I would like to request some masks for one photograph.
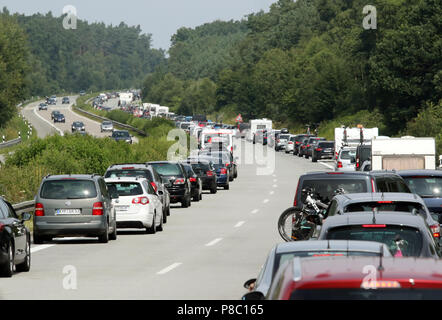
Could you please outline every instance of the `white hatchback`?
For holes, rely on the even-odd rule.
[[[118,192],[119,198],[112,200],[116,211],[116,220],[118,228],[145,228],[147,233],[153,234],[157,231],[163,231],[163,206],[159,196],[147,179],[143,178],[128,177],[120,178],[114,178],[110,177],[105,179],[106,184],[115,186]]]

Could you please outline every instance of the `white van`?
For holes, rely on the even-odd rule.
[[[206,129],[202,131],[201,136],[201,150],[207,149],[207,145],[213,142],[223,142],[229,150],[233,153],[233,140],[234,130],[226,129]]]

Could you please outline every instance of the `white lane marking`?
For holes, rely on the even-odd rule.
[[[237,223],[234,227],[234,228],[238,228],[242,226],[245,222],[246,221],[241,221]]]
[[[158,272],[157,271],[157,275],[162,275],[169,272],[174,269],[181,265],[183,263],[175,263],[165,268]]]
[[[34,114],[42,120],[48,124],[56,130],[58,131],[61,136],[64,136],[64,132],[60,129],[58,128],[49,121],[44,118],[40,115],[39,115],[37,111],[37,107],[36,106],[33,110]]]
[[[276,188],[279,186],[275,184],[271,187]]]
[[[328,164],[323,162],[318,162],[321,164],[333,170],[334,170],[334,167]]]
[[[265,204],[269,202],[271,200],[267,199],[264,199],[263,203]]]
[[[32,248],[31,249],[31,253],[33,253],[49,248],[54,246],[56,245],[51,244],[49,245],[39,245]]]
[[[219,238],[215,239],[212,241],[206,244],[205,246],[210,247],[208,246],[212,246],[221,241],[223,238]]]
[[[259,212],[259,210],[257,209],[255,209],[250,212],[253,214],[255,214]]]
[[[272,195],[276,192],[272,191],[269,191],[271,192],[268,194]]]
[[[276,174],[271,175],[275,178],[277,177]]]
[[[277,179],[273,179],[273,181],[275,184],[278,180]]]

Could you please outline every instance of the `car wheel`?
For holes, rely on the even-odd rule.
[[[98,238],[99,242],[102,243],[108,243],[109,239],[109,229],[108,225],[106,225],[106,229],[104,233],[105,234],[100,235]]]
[[[198,194],[196,195],[192,198],[192,201],[199,202],[200,201],[200,197]]]
[[[114,222],[114,226],[113,231],[110,235],[109,238],[111,240],[117,240],[117,227],[116,222]]]
[[[42,237],[38,235],[34,232],[33,237],[33,243],[36,244],[43,244],[44,240],[43,237]]]
[[[14,259],[13,246],[11,242],[8,245],[8,250],[7,259],[5,263],[2,267],[0,273],[1,276],[4,277],[12,277],[14,269]]]
[[[225,187],[224,185],[224,190],[229,190],[230,188],[229,184],[228,183]]]
[[[218,189],[217,186],[215,186],[210,190],[211,194],[216,194]]]
[[[200,202],[202,199],[202,193],[200,193],[199,198]]]
[[[314,157],[312,157],[312,162],[317,162],[317,159]]]
[[[30,238],[28,238],[27,241],[25,252],[26,256],[25,260],[23,263],[19,264],[16,265],[16,270],[20,272],[28,272],[30,271],[31,263],[31,248]]]
[[[157,230],[161,232],[162,230],[163,232],[164,227],[163,229],[164,221],[164,213],[163,211],[162,218],[160,220],[160,224],[157,228]]]
[[[182,205],[182,208],[185,208],[189,207],[189,202],[187,198],[188,197],[184,198],[182,202],[181,201]]]
[[[170,204],[169,204],[166,210],[166,215],[169,216],[170,216]]]
[[[167,210],[165,209],[163,209],[163,217],[162,221],[163,219],[163,224],[166,224],[167,222]]]
[[[155,221],[156,219],[156,213],[155,213],[153,218],[152,225],[151,227],[146,228],[146,233],[149,234],[156,234],[157,229]]]

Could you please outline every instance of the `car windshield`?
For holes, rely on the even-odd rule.
[[[413,202],[399,201],[368,201],[366,202],[362,202],[354,203],[350,204],[344,208],[344,212],[361,212],[363,211],[372,212],[375,207],[379,211],[407,212],[415,212],[426,216],[426,212],[421,204]]]
[[[340,155],[340,159],[346,160],[350,160],[356,156],[356,150],[342,150]]]
[[[423,245],[422,235],[418,229],[412,227],[376,224],[378,225],[368,224],[367,225],[357,226],[348,226],[332,228],[327,232],[327,240],[355,240],[380,242],[386,244],[392,254],[397,256],[416,257],[420,256]]]
[[[112,125],[112,122],[104,122],[101,124],[106,125]]]
[[[318,179],[316,180],[306,180],[303,182],[302,189],[310,188],[314,189],[317,198],[323,202],[328,203],[335,195],[335,191],[341,188],[344,189],[345,193],[367,193],[367,183],[365,179]],[[301,197],[301,201],[304,202],[306,196],[302,195]]]
[[[417,194],[422,197],[442,197],[442,177],[433,177],[417,176],[415,177],[404,177],[405,180],[412,192]]]
[[[152,164],[152,165],[158,173],[159,174],[163,176],[178,176],[182,175],[182,173],[178,165],[177,164],[167,163],[155,163],[157,164]]]
[[[152,173],[148,170],[125,169],[124,169],[120,170],[111,170],[106,172],[105,174],[105,178],[111,178],[130,177],[142,177],[148,179],[149,181],[153,181]]]
[[[89,180],[80,180],[68,178],[63,180],[49,180],[44,182],[40,194],[41,198],[48,199],[78,199],[93,198],[97,196],[96,186],[94,182]]]
[[[285,134],[281,134],[280,136],[279,134],[279,139],[282,140],[288,140],[290,137],[290,135]]]
[[[436,289],[405,288],[383,289],[369,290],[361,288],[331,288],[325,289],[319,288],[321,289],[302,289],[294,290],[290,296],[290,300],[417,300],[442,300],[442,290]]]
[[[318,145],[319,148],[326,148],[324,149],[330,148],[334,148],[334,143],[332,142],[320,142]]]
[[[114,131],[112,135],[114,137],[116,137],[120,138],[120,137],[124,138],[128,138],[130,136],[128,132],[124,131]]]
[[[116,183],[107,183],[108,186],[113,185],[115,186],[117,190],[120,197],[123,196],[132,196],[141,195],[143,194],[143,190],[141,184],[137,182],[120,182]]]

